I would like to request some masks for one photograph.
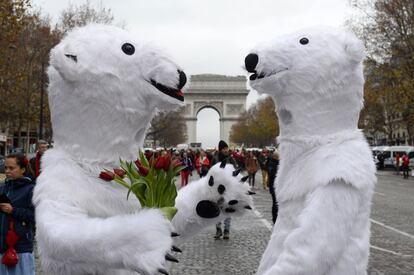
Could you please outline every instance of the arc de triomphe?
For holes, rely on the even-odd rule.
[[[197,115],[203,108],[212,108],[216,110],[220,117],[220,139],[229,142],[229,136],[232,125],[237,122],[240,113],[246,110],[246,98],[249,92],[246,87],[246,76],[230,76],[207,74],[192,75],[189,88],[185,94],[185,99],[186,107],[184,117],[186,121],[187,129],[187,143],[198,142],[196,133],[197,123]]]

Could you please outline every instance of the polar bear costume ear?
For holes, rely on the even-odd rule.
[[[345,51],[352,62],[359,63],[365,58],[365,48],[363,42],[354,35],[355,34],[350,34],[346,34],[345,41]]]

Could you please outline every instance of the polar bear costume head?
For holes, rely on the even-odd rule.
[[[330,28],[317,27],[282,36],[256,47],[246,58],[245,62],[247,70],[252,73],[250,80],[251,87],[259,92],[271,95],[276,103],[281,133],[281,137],[286,136],[292,137],[299,136],[323,136],[346,130],[356,130],[360,110],[363,105],[363,86],[362,61],[364,57],[364,48],[362,42],[352,34]]]
[[[65,150],[81,160],[91,163],[110,165],[115,165],[120,158],[129,159],[135,158],[138,147],[142,146],[146,131],[156,110],[168,111],[183,105],[184,96],[182,90],[186,82],[186,74],[160,50],[152,46],[134,38],[126,31],[116,27],[93,24],[72,31],[52,50],[50,58],[50,67],[48,72],[50,81],[49,90],[49,98],[54,135],[55,146]]]

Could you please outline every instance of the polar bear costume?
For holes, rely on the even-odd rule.
[[[364,55],[363,45],[354,35],[338,30],[326,28],[314,28],[283,36],[273,41],[258,46],[245,58],[246,70],[252,73],[250,80],[251,87],[261,93],[269,94],[275,100],[280,127],[279,143],[281,161],[276,182],[276,192],[279,204],[279,214],[270,240],[261,261],[258,273],[262,275],[317,274],[347,275],[354,274],[366,274],[369,252],[370,223],[369,218],[372,194],[376,181],[374,165],[369,147],[363,135],[357,126],[360,111],[363,105],[363,80],[362,62]]]
[[[38,179],[33,198],[36,207],[37,241],[43,271],[47,274],[112,274],[145,274],[168,273],[164,268],[166,257],[175,260],[169,253],[173,243],[172,232],[179,232],[180,240],[190,236],[207,225],[213,224],[228,215],[239,215],[252,207],[252,200],[248,193],[249,187],[241,181],[238,172],[224,162],[212,167],[207,176],[180,190],[176,200],[177,213],[171,223],[156,209],[141,209],[139,202],[133,195],[127,200],[127,189],[114,182],[106,182],[98,177],[102,169],[111,169],[119,167],[119,159],[134,160],[137,156],[138,149],[142,147],[145,133],[156,110],[170,110],[183,105],[184,96],[182,90],[186,82],[186,76],[181,69],[159,50],[132,38],[129,33],[118,28],[100,25],[91,25],[71,31],[51,52],[49,75],[49,99],[55,146],[44,154],[42,161],[42,173]]]

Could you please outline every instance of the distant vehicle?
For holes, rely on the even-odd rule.
[[[246,152],[247,150],[248,152],[250,151],[257,152],[255,151],[260,152],[262,151],[262,148],[254,147],[250,147],[252,148],[246,148]]]
[[[186,150],[190,147],[189,146],[188,144],[178,144],[176,147],[176,149],[177,151]]]
[[[190,146],[189,144],[190,149],[195,150],[200,150],[202,147],[201,148],[202,144],[203,143],[197,143],[193,142],[195,143],[190,143]]]
[[[384,166],[387,167],[395,167],[395,158],[397,154],[399,154],[401,158],[404,153],[406,153],[407,154],[410,160],[410,168],[414,167],[414,146],[379,146],[381,147],[376,147],[372,148],[373,155],[374,153],[375,155],[375,159],[376,163],[378,161],[377,156],[380,152],[383,154],[384,160]]]

